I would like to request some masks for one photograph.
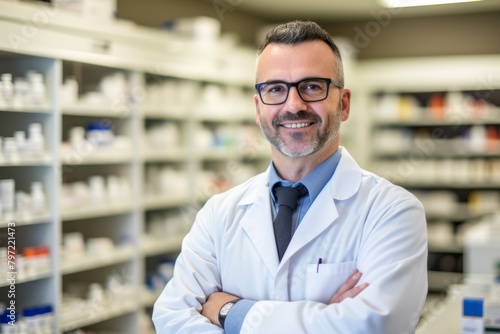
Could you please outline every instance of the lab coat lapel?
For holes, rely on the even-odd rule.
[[[248,209],[241,220],[241,224],[274,279],[279,266],[284,265],[293,254],[317,237],[338,219],[338,213],[335,201],[345,200],[357,193],[361,185],[362,171],[355,161],[345,148],[341,147],[342,155],[335,173],[332,178],[320,193],[312,204],[295,233],[280,264],[278,260],[273,228],[268,184],[269,180],[269,169],[258,177],[254,186],[243,196],[238,205],[247,205]]]
[[[272,219],[268,184],[269,174],[263,173],[257,185],[253,188],[253,192],[249,192],[240,200],[239,205],[248,205],[248,208],[241,220],[241,224],[246,233],[255,247],[259,255],[274,278],[279,264],[277,255],[276,244],[274,237],[274,232],[272,224]]]
[[[291,256],[301,248],[319,235],[337,220],[338,214],[329,186],[327,185],[320,193],[309,209],[295,232],[282,260],[282,264]]]
[[[281,263],[286,262],[291,256],[337,221],[339,215],[337,210],[335,200],[340,201],[345,200],[357,193],[361,185],[362,171],[355,161],[345,148],[341,147],[342,156],[338,166],[332,178],[319,194],[307,212],[294,234]]]

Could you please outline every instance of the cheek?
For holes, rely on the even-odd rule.
[[[317,109],[316,112],[322,119],[332,118],[332,116],[336,116],[341,117],[337,115],[341,113],[342,117],[341,101],[329,97],[325,102],[327,103],[320,109]]]

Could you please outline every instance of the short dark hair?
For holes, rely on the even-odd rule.
[[[257,54],[259,56],[268,45],[274,43],[279,44],[294,45],[311,41],[320,40],[326,43],[330,48],[334,54],[336,59],[336,71],[338,76],[337,80],[343,84],[344,82],[343,65],[340,51],[330,34],[327,32],[316,23],[311,21],[307,21],[295,20],[278,26],[271,30],[266,36],[264,42],[258,47]]]

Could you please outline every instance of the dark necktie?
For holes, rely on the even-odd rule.
[[[299,198],[307,194],[307,188],[300,184],[298,187],[282,186],[275,187],[274,193],[278,201],[278,212],[273,224],[279,260],[281,260],[287,248],[292,236],[292,218],[294,210],[296,209]]]

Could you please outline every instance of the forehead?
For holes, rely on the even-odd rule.
[[[257,61],[257,82],[262,82],[272,80],[297,81],[307,77],[326,77],[336,79],[335,70],[335,56],[329,46],[325,42],[317,40],[294,45],[278,44],[277,43],[269,44],[260,55]]]

